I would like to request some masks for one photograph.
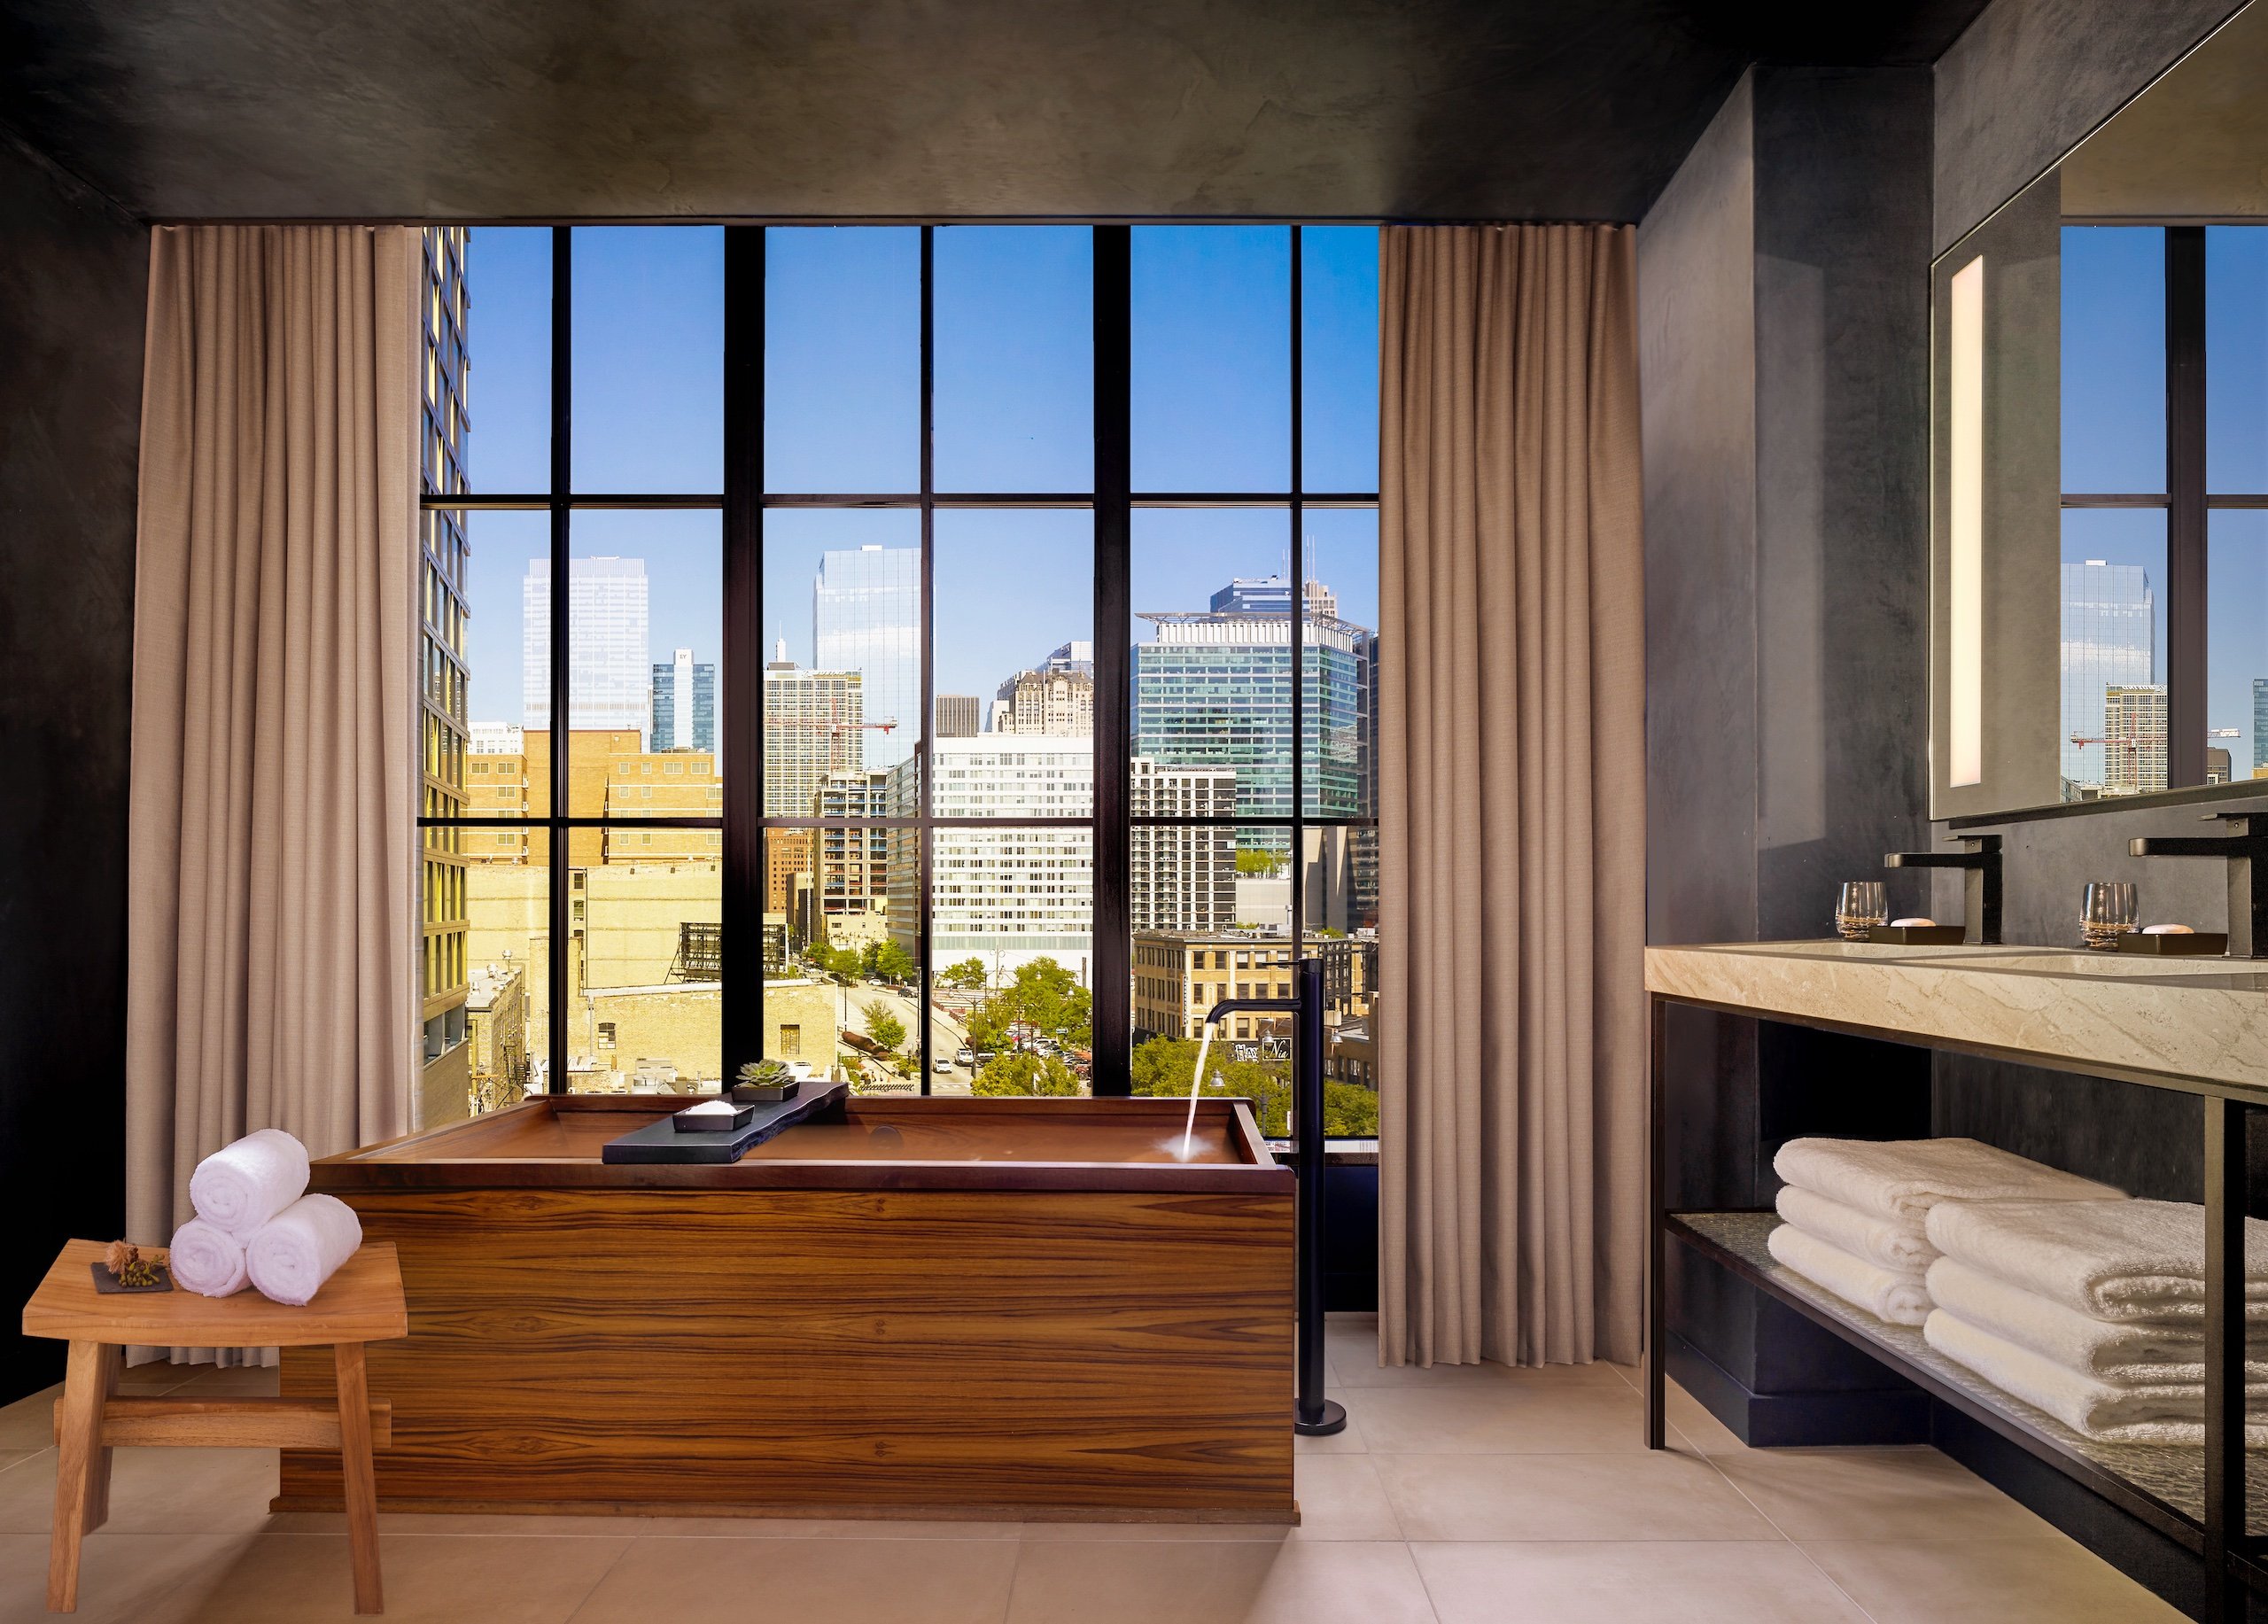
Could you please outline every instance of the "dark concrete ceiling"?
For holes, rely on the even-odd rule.
[[[1659,0],[0,0],[0,120],[55,160],[148,218],[532,218],[707,215],[1011,216],[1063,215],[1635,219],[1664,184],[1748,60],[1927,63],[1982,9],[1983,0],[1790,7]]]

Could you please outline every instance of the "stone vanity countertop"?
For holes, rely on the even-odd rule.
[[[1888,945],[1830,940],[1649,947],[1645,954],[1648,991],[1752,1011],[1986,1045],[2051,1066],[2059,1059],[2268,1089],[2268,962],[2213,957],[2166,959],[2038,947]]]

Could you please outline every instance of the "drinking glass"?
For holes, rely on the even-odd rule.
[[[2090,950],[2103,951],[2113,949],[2119,936],[2136,930],[2139,918],[2138,888],[2134,883],[2124,882],[2093,882],[2084,887],[2080,923],[2084,944]]]
[[[1834,923],[1839,935],[1847,940],[1863,940],[1869,928],[1887,922],[1886,890],[1882,882],[1845,882],[1839,888]]]

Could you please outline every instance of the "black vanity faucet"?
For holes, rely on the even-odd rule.
[[[1883,862],[1886,868],[1951,868],[1963,870],[1964,941],[1966,944],[1998,944],[2001,940],[2002,896],[2002,837],[1997,834],[1961,837],[1961,850],[1886,853]]]
[[[2225,859],[2228,905],[2228,954],[2233,957],[2268,957],[2268,815],[2241,813],[2210,814],[2225,826],[2226,834],[2209,836],[2140,836],[2130,840],[2130,851],[2133,856],[2218,857]]]

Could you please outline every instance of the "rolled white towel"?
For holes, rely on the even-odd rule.
[[[1784,1223],[1769,1233],[1767,1247],[1775,1260],[1815,1285],[1891,1324],[1917,1326],[1926,1320],[1930,1305],[1921,1274],[1889,1270]]]
[[[1775,1203],[1780,1217],[1806,1232],[1887,1269],[1904,1273],[1920,1273],[1939,1256],[1938,1249],[1928,1241],[1921,1223],[1891,1220],[1790,1184],[1779,1191]]]
[[[2094,1201],[2122,1197],[2123,1192],[1968,1138],[1955,1138],[1894,1141],[1807,1138],[1787,1141],[1775,1155],[1775,1169],[1783,1181],[1894,1221],[1919,1224],[1938,1201],[2023,1199]]]
[[[309,1155],[304,1146],[287,1131],[263,1128],[236,1141],[200,1161],[190,1181],[190,1201],[198,1217],[247,1242],[260,1226],[303,1196],[309,1179]]]
[[[174,1233],[168,1251],[167,1265],[174,1280],[186,1290],[210,1297],[225,1297],[244,1289],[248,1278],[245,1245],[217,1225],[194,1216]]]
[[[2204,1441],[2202,1384],[2111,1384],[2094,1379],[1970,1325],[1941,1308],[1930,1314],[1922,1335],[1931,1348],[2018,1399],[2044,1411],[2090,1439],[2197,1448]],[[2268,1424],[2260,1419],[2262,1401],[2268,1396],[2268,1387],[2248,1385],[2247,1448],[2268,1448]]]
[[[1930,1267],[1925,1280],[1933,1303],[1972,1326],[2039,1355],[2064,1368],[2105,1382],[2152,1385],[2201,1384],[2204,1379],[2204,1340],[2202,1322],[2182,1326],[2112,1321],[2092,1317],[1973,1268],[1955,1258],[1940,1256]],[[2248,1335],[2249,1380],[2268,1383],[2268,1325],[2254,1325]]]
[[[1973,1268],[2093,1317],[2130,1323],[2202,1324],[2204,1315],[2204,1210],[2194,1203],[2122,1200],[2077,1203],[2030,1201],[1952,1202],[1937,1207],[1927,1222],[1928,1237],[1943,1253]],[[2268,1220],[2245,1220],[2245,1312],[2249,1321],[2268,1320]]]
[[[247,1255],[251,1283],[273,1302],[299,1307],[313,1299],[326,1280],[360,1247],[362,1232],[354,1211],[338,1198],[322,1193],[303,1196],[268,1223],[252,1239]]]

